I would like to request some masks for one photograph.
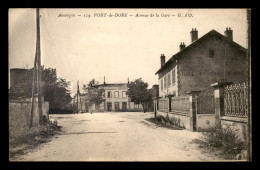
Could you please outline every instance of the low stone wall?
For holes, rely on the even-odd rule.
[[[31,102],[29,101],[10,101],[9,104],[9,135],[14,136],[12,137],[18,138],[25,135],[29,130],[30,119],[31,113]],[[33,124],[38,124],[39,122],[38,103],[39,102],[35,102],[34,105]],[[49,117],[49,103],[47,102],[43,102],[42,104],[43,112],[43,116],[46,116],[47,120]]]
[[[171,120],[176,123],[177,126],[182,127],[188,130],[189,130],[193,129],[191,127],[191,117],[187,114],[179,114],[170,112],[168,115],[170,119]]]
[[[240,139],[244,141],[247,141],[248,128],[247,125],[247,118],[242,118],[234,117],[224,116],[222,117],[221,118],[221,125],[222,127],[226,125],[226,124],[231,125],[232,125],[232,129],[237,130],[237,134]]]
[[[191,125],[190,121],[191,123],[191,118],[188,114],[184,114],[171,112],[168,113],[167,112],[157,111],[157,116],[159,115],[165,117],[167,117],[167,113],[168,114],[169,119],[177,125],[177,126],[182,127],[188,130],[191,130],[192,129]]]
[[[215,125],[215,118],[216,120],[215,116],[216,118],[215,114],[197,114],[196,117],[196,130],[199,131],[204,131],[211,127],[214,127]]]
[[[169,119],[174,122],[176,126],[182,127],[188,130],[191,130],[192,132],[192,125],[191,123],[192,119],[189,114],[185,114],[172,112],[157,111],[157,115],[158,115],[162,116],[166,118],[168,114]],[[196,131],[205,131],[210,127],[214,127],[215,125],[215,114],[207,114],[199,115],[200,114],[196,115]]]

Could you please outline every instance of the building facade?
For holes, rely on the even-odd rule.
[[[227,28],[225,32],[225,36],[213,30],[198,39],[198,31],[195,27],[190,33],[191,39],[191,44],[187,48],[184,42],[180,44],[180,51],[173,55],[165,64],[165,57],[163,53],[161,56],[161,68],[157,71],[159,83],[159,96],[164,98],[169,95],[176,96],[180,96],[187,95],[187,92],[194,91],[203,91],[208,90],[213,92],[213,88],[210,88],[210,84],[218,82],[231,82],[235,83],[248,82],[248,65],[247,50],[243,47],[233,41],[233,30]]]
[[[127,83],[123,83],[109,84],[105,83],[98,86],[105,91],[103,95],[104,101],[99,105],[94,105],[96,104],[90,105],[88,103],[88,95],[83,93],[84,94],[80,94],[80,98],[78,98],[78,102],[77,101],[76,95],[73,99],[71,104],[75,107],[73,107],[73,113],[77,112],[77,103],[78,103],[78,112],[114,112],[135,111],[143,111],[143,106],[140,104],[136,104],[130,101],[132,100],[126,95],[127,89]],[[153,111],[153,101],[152,101],[145,103],[145,110],[148,111]]]
[[[100,105],[103,105],[103,109],[106,111],[125,111],[129,109],[130,107],[130,101],[127,95],[126,94],[127,88],[127,84],[104,84],[103,87],[105,91],[103,92],[105,93],[104,97],[105,101]]]

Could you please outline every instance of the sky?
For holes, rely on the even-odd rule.
[[[233,30],[233,40],[247,49],[247,30],[246,9],[43,9],[40,9],[41,52],[42,64],[46,68],[56,68],[58,77],[63,78],[71,82],[72,95],[76,92],[76,84],[79,79],[80,89],[92,79],[95,79],[102,84],[105,76],[106,83],[126,83],[128,78],[131,81],[140,78],[149,84],[149,88],[158,83],[158,75],[154,75],[160,67],[160,55],[164,54],[167,62],[173,55],[179,51],[180,42],[184,42],[188,46],[191,42],[190,31],[195,27],[198,31],[198,37],[201,37],[213,29],[224,35],[227,26]],[[9,68],[32,68],[35,56],[36,42],[36,9],[14,9],[10,8],[9,13],[8,28]],[[125,17],[107,17],[110,13],[114,15],[123,13]],[[100,13],[107,13],[105,17],[101,17]],[[150,17],[140,17],[140,15],[147,15]],[[153,18],[150,14],[154,14]]]

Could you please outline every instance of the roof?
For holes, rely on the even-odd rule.
[[[155,74],[155,75],[166,69],[168,65],[169,66],[172,63],[185,52],[187,51],[204,40],[209,37],[212,36],[220,37],[221,38],[226,41],[230,42],[233,46],[237,48],[243,52],[246,53],[247,49],[246,49],[240,45],[235,42],[231,40],[225,36],[221,34],[213,29],[214,30],[212,30],[206,34],[204,35],[200,38],[194,41],[189,45],[185,48],[180,51],[171,57],[164,65],[164,66],[159,69]]]
[[[106,84],[99,84],[98,86],[112,87],[119,86],[123,86],[128,84],[126,83],[120,83],[108,84],[104,83]]]
[[[28,71],[28,69],[20,68],[14,68],[10,69],[10,71]]]

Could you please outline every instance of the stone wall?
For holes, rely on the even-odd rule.
[[[30,119],[31,113],[31,102],[27,101],[10,101],[9,104],[9,135],[14,136],[12,137],[18,138],[25,135],[29,130]],[[38,103],[39,102],[35,102],[34,105],[33,124],[38,124],[39,122]],[[47,102],[43,102],[42,104],[43,112],[43,116],[47,116],[46,117],[48,120],[49,108],[49,103]]]
[[[215,125],[215,114],[197,114],[196,117],[196,127],[197,131],[203,131],[211,127],[214,127]]]
[[[168,114],[169,119],[177,125],[177,126],[182,127],[188,130],[191,130],[192,129],[191,125],[190,121],[191,123],[191,117],[189,115],[183,114],[169,113],[158,111],[157,112],[157,116],[162,116],[166,118],[167,117],[167,113]]]
[[[244,141],[247,141],[248,131],[247,118],[242,118],[232,117],[225,116],[221,117],[221,126],[224,127],[225,127],[226,124],[231,125],[231,128],[236,131],[237,131],[237,134],[240,139]]]

